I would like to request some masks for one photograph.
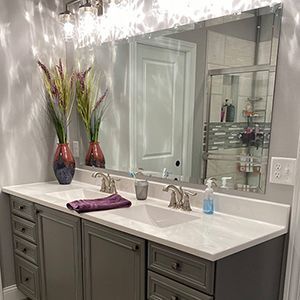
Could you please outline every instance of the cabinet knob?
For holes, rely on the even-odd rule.
[[[24,228],[25,227],[21,228],[21,232],[23,233],[27,230]]]
[[[176,262],[171,265],[172,269],[178,271],[180,268],[180,264],[177,262]]]
[[[29,278],[27,276],[24,281],[27,282],[29,281]]]
[[[26,206],[23,205],[19,206],[19,210],[23,210],[25,207]]]
[[[27,248],[23,248],[22,251],[24,253],[28,252],[27,251]]]
[[[139,250],[139,246],[138,245],[134,245],[132,248],[133,251],[135,251]]]
[[[180,299],[176,296],[171,296],[171,300],[178,300]]]

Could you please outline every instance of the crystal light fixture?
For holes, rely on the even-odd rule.
[[[169,0],[107,0],[71,0],[66,3],[66,11],[60,14],[60,19],[63,25],[65,40],[73,39],[76,46],[83,47],[91,45],[120,39],[129,38],[133,36],[152,32],[158,29],[165,29],[187,24],[237,13],[256,8],[267,6],[273,6],[283,0],[226,0],[219,1],[209,0],[183,0],[179,1]],[[72,5],[72,14],[67,8]]]
[[[97,16],[98,18],[98,9],[89,2],[89,0],[85,0],[87,1],[85,3],[80,5],[79,7],[78,14],[78,41],[80,46],[85,46],[93,44],[96,42]]]
[[[73,14],[67,9],[67,7],[66,5],[66,10],[63,12],[59,14],[59,22],[62,24],[64,37],[66,41],[71,40],[73,39],[75,30],[75,18]]]
[[[103,5],[102,0],[72,0],[67,2],[65,11],[59,14],[59,20],[62,25],[64,37],[66,41],[74,39],[76,35],[76,41],[78,41],[79,46],[88,46],[95,43],[96,41],[97,24],[99,23],[99,18],[102,14],[103,10]],[[72,5],[72,12],[67,8]]]

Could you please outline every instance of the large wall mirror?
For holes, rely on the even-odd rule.
[[[96,71],[103,72],[102,89],[108,87],[109,92],[100,129],[100,144],[105,157],[105,168],[124,172],[141,170],[146,175],[202,185],[207,177],[216,177],[219,186],[225,183],[228,188],[244,191],[261,193],[265,191],[271,130],[273,99],[281,17],[280,5],[248,11],[243,13],[166,30],[111,43],[106,43],[91,49],[76,49],[75,58],[83,67],[92,63]],[[88,143],[87,136],[82,124],[78,118],[77,131],[80,144],[80,163],[84,166]]]

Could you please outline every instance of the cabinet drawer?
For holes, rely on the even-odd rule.
[[[11,199],[10,204],[11,202],[11,209],[12,213],[30,220],[34,221],[35,215],[34,211],[34,207],[33,203],[23,199],[11,195],[10,197]]]
[[[15,235],[14,234],[13,240],[15,253],[31,262],[35,264],[37,264],[37,246]]]
[[[157,274],[150,271],[148,273],[148,300],[213,300],[213,297],[204,294],[191,288],[185,286],[172,280]]]
[[[12,224],[13,232],[17,235],[25,239],[34,243],[36,242],[36,227],[35,223],[28,221],[19,217],[13,215],[12,218]]]
[[[17,255],[15,255],[15,256],[16,279],[18,288],[28,297],[33,300],[37,300],[40,299],[39,292],[38,270],[38,267],[28,262],[22,258]]]
[[[148,252],[148,267],[149,269],[178,281],[193,288],[203,291],[209,294],[213,294],[214,272],[214,263],[197,257],[171,248],[150,242]]]

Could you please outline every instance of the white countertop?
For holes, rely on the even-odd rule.
[[[213,261],[220,259],[284,234],[288,232],[288,226],[289,206],[279,204],[271,203],[270,208],[274,207],[277,213],[282,211],[282,215],[286,220],[281,225],[270,223],[268,217],[266,222],[217,212],[212,215],[206,215],[199,209],[193,207],[193,212],[179,212],[185,214],[189,214],[197,217],[196,219],[189,222],[174,225],[163,228],[147,224],[114,214],[115,210],[101,211],[79,214],[66,208],[67,200],[58,199],[52,196],[46,195],[49,193],[83,188],[95,191],[99,191],[99,187],[85,183],[73,181],[71,185],[60,185],[55,182],[49,182],[29,184],[8,187],[4,187],[2,191],[8,194],[14,195],[30,201],[74,215],[78,216],[84,219],[97,223],[155,242]],[[145,204],[161,207],[168,210],[166,200],[161,200],[150,198],[144,201],[137,201],[134,194],[123,192],[119,193],[132,202],[132,207]],[[132,208],[121,208],[120,210],[129,210]],[[255,201],[259,207],[259,201],[255,200]]]

